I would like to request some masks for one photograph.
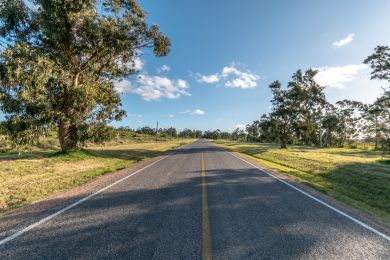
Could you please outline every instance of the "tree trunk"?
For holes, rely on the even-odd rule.
[[[75,125],[73,125],[68,121],[61,121],[58,128],[58,136],[60,144],[62,151],[66,152],[67,151],[76,147],[77,145],[77,129]]]
[[[281,143],[280,149],[281,148],[282,149],[286,149],[287,147],[286,141],[282,140]]]
[[[375,150],[378,150],[378,141],[379,137],[378,122],[378,118],[376,115],[375,120]]]

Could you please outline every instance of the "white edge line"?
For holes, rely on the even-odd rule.
[[[46,222],[67,211],[73,208],[87,200],[101,193],[118,184],[123,181],[144,170],[150,167],[166,158],[173,154],[169,154],[162,157],[156,161],[132,173],[101,189],[75,202],[56,212],[32,224],[17,232],[12,235],[0,240],[0,246],[5,244],[10,241],[20,236],[34,228],[39,226]]]
[[[336,212],[352,221],[361,226],[369,230],[387,240],[390,241],[390,237],[387,235],[377,230],[362,222],[355,218],[340,210],[321,200],[300,189],[289,183],[270,173],[266,170],[255,165],[240,157],[236,155],[231,152],[229,152],[231,155],[242,161],[263,172],[281,182],[288,186],[312,199],[330,209]]]

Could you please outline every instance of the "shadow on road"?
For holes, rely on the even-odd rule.
[[[172,181],[161,186],[145,185],[130,188],[113,189],[92,198],[66,213],[18,238],[0,249],[0,259],[15,258],[83,258],[164,259],[199,259],[201,252],[202,217],[201,194],[201,171],[184,171],[179,181]],[[345,219],[292,190],[269,176],[260,174],[256,169],[243,167],[234,169],[227,167],[206,170],[212,250],[216,258],[223,259],[227,256],[232,259],[289,258],[298,259],[307,257],[338,255],[350,251],[360,251],[355,247],[361,236],[368,236]],[[197,153],[217,153],[225,150],[217,147],[196,147],[187,149],[178,149],[175,156]],[[12,218],[24,218],[27,216],[15,214]],[[56,206],[64,202],[55,201]]]

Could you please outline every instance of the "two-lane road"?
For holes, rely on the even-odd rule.
[[[113,185],[31,226],[11,237],[0,238],[0,259],[192,259],[386,259],[390,259],[390,242],[385,234],[380,235],[270,176],[224,150],[204,141],[198,141],[180,149],[146,168],[118,181]]]

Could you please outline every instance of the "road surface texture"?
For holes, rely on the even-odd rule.
[[[160,159],[148,167],[134,173],[129,172],[128,177],[119,181],[105,189],[56,213],[50,215],[21,231],[15,230],[14,236],[0,237],[0,259],[217,259],[390,259],[390,243],[388,235],[371,230],[270,176],[221,148],[205,141],[199,141],[179,149],[167,156]]]

